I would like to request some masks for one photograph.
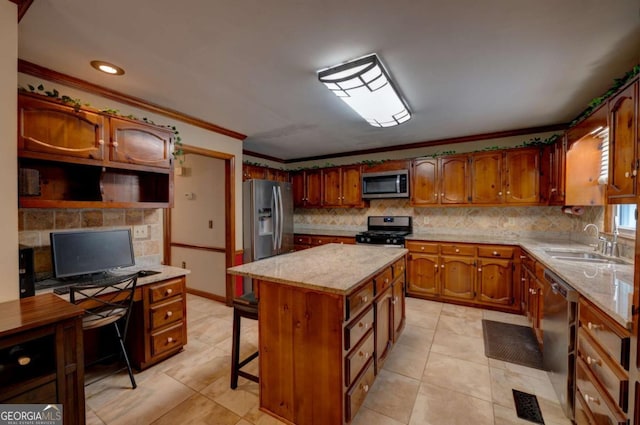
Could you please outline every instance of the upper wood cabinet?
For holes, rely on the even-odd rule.
[[[464,204],[470,202],[468,191],[469,182],[468,163],[468,155],[454,155],[452,156],[442,157],[439,162],[440,178],[439,177],[440,187],[440,195],[439,199],[441,204]]]
[[[160,208],[173,206],[173,131],[166,128],[81,108],[74,108],[55,100],[32,94],[20,93],[18,97],[18,108],[19,206],[30,208]]]
[[[438,159],[414,159],[411,163],[410,188],[411,205],[416,206],[425,206],[438,204]]]
[[[530,148],[526,149],[505,150],[505,168],[506,174],[504,187],[505,197],[505,202],[512,204],[535,204],[539,202],[540,198],[539,179],[540,181],[540,149],[536,148]]]
[[[472,203],[477,204],[499,204],[504,202],[502,187],[503,163],[501,151],[492,151],[490,152],[476,153],[471,155],[471,193]]]
[[[254,179],[264,179],[276,181],[287,182],[289,181],[289,171],[277,169],[264,166],[249,164],[243,164],[243,181]]]
[[[105,140],[108,140],[108,118],[103,115],[93,112],[75,109],[69,106],[43,99],[21,94],[19,98],[18,115],[18,152],[20,156],[31,155],[35,156],[39,153],[72,157],[102,161],[105,156]]]
[[[311,170],[298,171],[291,174],[294,207],[298,207],[317,208],[322,206],[322,177],[320,169],[315,169]]]
[[[608,104],[610,133],[609,148],[609,158],[608,197],[610,203],[635,202],[635,196],[637,192],[638,155],[637,146],[640,136],[638,126],[638,81],[636,81],[610,100]]]
[[[110,130],[109,161],[130,164],[144,165],[163,168],[170,168],[172,156],[172,143],[173,131],[166,129],[127,119],[110,117]]]
[[[547,200],[549,205],[565,205],[565,180],[567,139],[565,133],[552,144],[547,146],[543,150],[541,169],[540,191],[541,201]]]
[[[356,207],[365,205],[362,199],[361,165],[353,165],[354,166],[331,167],[333,168],[322,169],[322,205],[325,207]]]

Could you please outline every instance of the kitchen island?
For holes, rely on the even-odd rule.
[[[255,292],[259,302],[260,409],[286,422],[299,425],[312,424],[338,424],[351,422],[404,325],[405,249],[358,245],[328,244],[317,247],[266,259],[228,269],[229,273],[253,278]]]

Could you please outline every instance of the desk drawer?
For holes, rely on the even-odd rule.
[[[373,281],[369,281],[366,285],[352,294],[347,296],[346,309],[346,318],[347,320],[352,317],[354,317],[368,305],[372,302],[374,293],[373,288]]]
[[[345,396],[346,401],[345,419],[348,423],[353,419],[364,401],[373,383],[375,377],[374,374],[374,370],[373,357],[369,361],[367,368],[363,375],[357,380]]]
[[[358,343],[363,336],[371,329],[373,329],[374,321],[374,314],[373,307],[371,304],[369,308],[362,316],[345,327],[345,350],[349,350]]]
[[[441,255],[454,255],[471,256],[475,256],[476,252],[476,247],[469,245],[446,245],[442,244],[441,247]]]
[[[585,332],[579,330],[578,341],[578,353],[580,358],[584,361],[588,368],[598,379],[604,389],[615,402],[626,412],[628,408],[628,389],[629,381],[627,375],[618,364],[614,362],[594,343],[589,335]]]
[[[150,307],[151,329],[156,329],[160,327],[183,319],[184,304],[183,297],[178,298],[162,304],[156,304]]]
[[[392,281],[392,275],[393,275],[391,267],[387,267],[383,272],[379,274],[374,278],[375,286],[375,294],[377,295],[383,292],[387,288],[389,287]]]
[[[155,303],[174,296],[183,293],[183,278],[176,278],[165,281],[161,283],[149,285],[150,302]]]
[[[587,417],[596,418],[600,419],[593,424],[626,424],[626,418],[606,395],[598,388],[599,386],[595,377],[588,369],[585,363],[580,359],[577,360],[576,381],[577,386],[576,397],[578,402],[585,411]]]
[[[152,356],[155,356],[179,347],[184,345],[185,336],[183,330],[185,325],[181,322],[179,322],[169,328],[159,332],[151,334],[151,344]]]
[[[374,353],[374,332],[371,330],[368,335],[345,359],[345,385],[348,387],[356,379]]]
[[[626,370],[629,370],[630,342],[630,334],[621,326],[589,304],[581,297],[579,307],[579,314],[580,328],[589,334],[598,345]]]

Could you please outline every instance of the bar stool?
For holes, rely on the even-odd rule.
[[[233,317],[233,329],[231,365],[231,380],[230,385],[231,389],[237,389],[238,377],[240,376],[257,383],[259,382],[258,376],[248,373],[240,369],[259,356],[258,350],[240,362],[240,346],[241,318],[246,318],[254,320],[258,320],[258,301],[255,297],[254,292],[244,294],[233,300],[233,306],[234,310]]]

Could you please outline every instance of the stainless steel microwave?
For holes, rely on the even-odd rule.
[[[381,172],[367,173],[362,173],[362,198],[367,199],[396,198],[409,198],[408,170],[394,170]]]

